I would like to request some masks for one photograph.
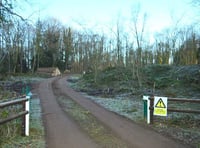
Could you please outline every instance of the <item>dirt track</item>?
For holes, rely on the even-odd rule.
[[[46,144],[48,148],[94,148],[98,146],[93,142],[93,141],[89,139],[89,137],[80,130],[72,120],[70,120],[58,105],[52,90],[52,81],[55,79],[48,79],[48,80],[41,83],[38,90],[41,101],[43,115],[42,116],[44,121],[46,136]]]
[[[58,93],[65,95],[69,97],[88,110],[100,121],[112,130],[112,133],[119,137],[129,145],[133,148],[148,148],[146,147],[153,148],[185,148],[188,147],[175,141],[169,138],[159,134],[149,129],[134,123],[127,119],[109,111],[103,108],[98,105],[67,86],[67,80],[66,82],[67,76],[62,78],[52,78],[40,83],[38,90],[39,96],[41,100],[43,116],[44,124],[45,124],[46,138],[47,147],[50,148],[94,148],[99,146],[92,141],[77,125],[74,121],[69,118],[62,110],[58,104],[53,93],[52,86],[53,81],[56,80],[54,84],[58,90],[57,94]]]

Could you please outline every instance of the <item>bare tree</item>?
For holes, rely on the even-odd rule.
[[[8,21],[8,17],[9,15],[13,16],[17,16],[19,18],[24,21],[25,19],[20,15],[16,13],[13,9],[13,3],[16,1],[6,0],[0,0],[0,23],[3,22]]]
[[[140,6],[138,5],[137,7],[133,9],[133,14],[132,12],[133,18],[132,16],[133,27],[133,31],[136,42],[137,47],[136,50],[136,54],[135,58],[136,58],[134,63],[133,66],[133,78],[137,77],[138,83],[140,88],[141,86],[142,88],[142,84],[141,80],[142,80],[140,71],[142,64],[142,51],[144,39],[144,31],[146,23],[147,15],[148,14],[144,13],[141,20],[140,12],[141,14],[140,10]]]
[[[117,53],[117,64],[118,66],[122,66],[123,64],[122,49],[122,38],[121,40],[122,36],[121,38],[122,34],[121,36],[122,31],[122,27],[120,25],[120,18],[118,18],[116,28],[116,43],[117,47],[116,45]]]

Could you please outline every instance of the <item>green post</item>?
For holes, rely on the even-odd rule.
[[[148,100],[149,96],[143,96],[143,107],[144,115],[144,119],[147,120],[148,116],[147,118],[148,114]]]
[[[26,94],[27,96],[30,91],[30,88],[27,84],[26,87]]]
[[[143,103],[144,107],[143,105],[144,109],[143,108],[144,111],[144,118],[146,121],[147,117],[147,100],[143,100]]]
[[[22,86],[21,94],[23,94],[21,95],[25,94],[25,88],[26,87]]]

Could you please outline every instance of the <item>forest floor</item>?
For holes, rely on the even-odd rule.
[[[76,75],[72,76],[68,80],[72,88],[78,91],[82,92],[83,95],[109,110],[116,113],[121,115],[137,123],[144,125],[146,121],[144,118],[143,104],[142,95],[152,95],[165,97],[180,98],[196,99],[200,99],[200,65],[195,65],[193,66],[181,66],[177,67],[161,66],[150,67],[146,68],[143,77],[143,88],[136,87],[134,83],[138,83],[136,81],[132,81],[133,87],[128,83],[131,82],[128,72],[122,69],[115,69],[115,68],[104,71],[100,74],[99,83],[98,85],[93,85],[91,78],[91,73],[84,76]],[[175,139],[182,141],[182,143],[191,145],[196,148],[200,147],[200,114],[176,113],[168,113],[167,117],[154,116],[155,121],[153,125],[149,125],[147,126],[162,134],[167,135]],[[168,105],[174,108],[190,110],[192,109],[199,110],[200,104],[182,103],[171,103]],[[125,76],[126,80],[122,79],[120,78]],[[115,76],[119,80],[117,81],[115,80]],[[157,84],[153,84],[154,81]]]

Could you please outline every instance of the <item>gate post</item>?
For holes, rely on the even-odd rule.
[[[150,103],[149,96],[143,96],[144,108],[144,119],[148,120],[147,121],[147,124],[150,124],[150,111],[149,106],[150,108]]]
[[[22,118],[22,134],[21,132],[22,136],[25,136],[25,127],[26,121],[26,117],[25,116],[27,115],[23,115]],[[23,100],[22,105],[23,111],[25,111],[26,107],[26,102],[24,101]]]
[[[154,96],[150,96],[152,97],[149,97],[150,103],[150,108],[149,106],[150,114],[150,124],[153,124],[153,118],[154,104]]]
[[[25,110],[28,111],[28,114],[25,115],[25,136],[29,136],[29,126],[30,122],[29,124],[30,120],[29,121],[30,117],[30,96],[26,96],[27,100],[28,99],[25,104]]]

